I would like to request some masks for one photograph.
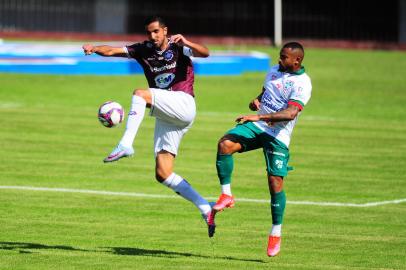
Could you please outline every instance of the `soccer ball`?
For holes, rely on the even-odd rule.
[[[116,126],[120,124],[124,119],[124,110],[122,106],[118,103],[113,101],[107,101],[100,106],[98,112],[98,118],[102,125],[106,127],[111,128]]]

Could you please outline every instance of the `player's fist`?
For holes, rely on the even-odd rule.
[[[176,35],[171,36],[170,40],[172,41],[170,42],[176,43],[182,46],[185,45],[185,44],[187,41],[184,36],[180,34],[176,34]]]
[[[259,119],[261,118],[257,115],[241,115],[243,116],[239,116],[235,121],[238,123],[253,122],[261,120]]]
[[[84,51],[85,55],[89,55],[93,53],[93,46],[89,44],[86,44],[82,46],[82,47]]]
[[[258,99],[254,99],[254,100],[250,102],[249,106],[250,110],[254,111],[258,111],[260,106],[260,103]]]

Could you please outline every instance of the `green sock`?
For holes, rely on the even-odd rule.
[[[286,196],[284,190],[280,192],[272,194],[271,192],[271,206],[272,220],[272,224],[273,224],[277,225],[282,224],[283,220],[284,211],[286,203]]]
[[[217,154],[217,158],[216,163],[217,172],[220,182],[221,185],[228,184],[232,183],[231,182],[231,176],[233,169],[233,159],[232,155],[228,154]]]

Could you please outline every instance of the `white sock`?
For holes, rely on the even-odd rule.
[[[132,102],[128,116],[126,127],[126,129],[122,138],[120,142],[121,145],[125,147],[132,147],[133,142],[136,135],[139,127],[144,117],[146,105],[146,101],[141,97],[134,95],[133,94],[132,101]]]
[[[231,189],[231,184],[223,184],[225,185],[221,185],[222,194],[226,194],[227,195],[232,196]]]
[[[270,235],[275,236],[276,236],[280,237],[281,235],[281,230],[282,224],[277,225],[273,224],[272,227],[271,232],[270,230]]]
[[[161,183],[170,188],[184,198],[192,202],[199,210],[202,214],[206,214],[211,211],[211,208],[208,202],[195,191],[188,182],[178,175],[174,173],[172,173],[166,180]]]

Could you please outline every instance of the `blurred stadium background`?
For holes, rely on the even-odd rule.
[[[97,39],[117,40],[134,40],[139,33],[144,37],[143,21],[145,17],[154,14],[159,14],[166,18],[172,32],[194,35],[204,38],[206,43],[251,44],[275,44],[275,4],[281,4],[281,19],[283,40],[295,39],[300,40],[307,46],[322,46],[402,49],[406,49],[406,0],[388,0],[380,3],[367,0],[346,0],[334,1],[314,0],[310,1],[292,0],[282,0],[268,1],[260,0],[222,1],[210,0],[193,3],[179,0],[168,1],[90,0],[75,1],[71,0],[0,0],[0,38],[26,38],[30,37],[45,38],[82,39],[88,35],[97,35]]]

